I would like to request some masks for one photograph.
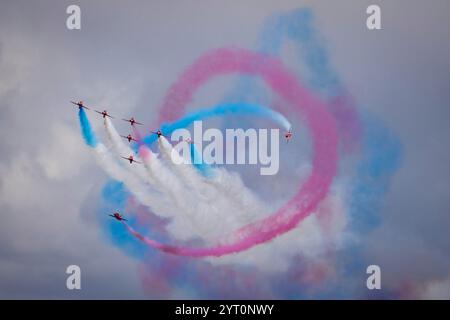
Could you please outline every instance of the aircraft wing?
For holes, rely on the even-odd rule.
[[[71,103],[79,107],[81,106],[76,102],[72,101],[71,101],[70,100]],[[91,109],[83,105],[82,104],[81,108],[84,108],[88,110],[92,110]]]
[[[158,134],[158,132],[152,131],[149,132],[159,135]],[[163,134],[160,135],[165,137],[168,138],[169,138],[169,137]]]

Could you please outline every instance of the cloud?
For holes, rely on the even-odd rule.
[[[299,1],[238,1],[225,5],[205,1],[200,12],[196,6],[170,2],[138,2],[132,6],[119,1],[79,1],[83,12],[82,30],[70,32],[65,27],[65,1],[3,1],[0,5],[0,200],[0,296],[7,298],[66,298],[145,297],[134,270],[138,263],[109,244],[98,228],[96,212],[102,183],[106,178],[93,164],[79,137],[76,113],[67,100],[80,98],[124,117],[132,114],[145,123],[153,123],[155,110],[167,88],[180,71],[207,49],[229,44],[253,49],[262,21],[272,13],[299,7]],[[409,280],[425,290],[421,297],[448,297],[448,273],[450,248],[447,187],[450,180],[448,140],[449,62],[450,44],[444,41],[449,24],[445,16],[449,10],[449,1],[436,1],[432,6],[422,1],[383,2],[383,31],[369,33],[364,27],[366,0],[356,4],[349,0],[333,4],[328,1],[317,1],[313,5],[318,21],[331,50],[334,64],[358,102],[376,114],[399,134],[405,145],[405,165],[395,178],[382,209],[384,222],[378,229],[362,238],[365,262],[380,264],[386,284],[395,290]],[[286,152],[283,156],[279,175],[275,178],[250,181],[250,186],[268,198],[275,193],[281,199],[287,198],[293,186],[292,176],[301,176],[295,165],[301,157],[300,153]],[[284,240],[307,256],[310,249],[319,244],[320,218],[313,218],[304,227],[308,237],[293,233]],[[79,263],[87,279],[81,293],[69,293],[65,288],[65,266]],[[242,262],[261,266],[265,270],[284,270],[284,259],[268,259],[263,247]],[[337,234],[348,222],[337,215],[329,235]],[[196,99],[199,105],[209,105],[212,91]],[[354,275],[345,281],[357,283],[360,279]],[[126,133],[128,129],[125,123],[117,129]],[[101,120],[94,122],[96,130],[102,127]],[[251,167],[243,176],[244,182],[251,173]],[[173,296],[185,297],[181,291]],[[407,21],[425,21],[416,24]]]
[[[421,294],[420,297],[422,299],[429,299],[433,300],[437,299],[448,300],[450,299],[450,278],[445,279],[433,281],[425,286],[425,288]]]
[[[79,132],[77,132],[71,127],[69,127],[60,123],[56,123],[51,126],[50,137],[44,145],[39,151],[39,153],[36,157],[36,160],[45,174],[47,178],[59,180],[69,179],[83,172],[84,167],[89,160],[89,154],[84,152],[84,146],[79,137]]]

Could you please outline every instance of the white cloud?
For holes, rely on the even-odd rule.
[[[74,128],[57,122],[51,126],[48,139],[44,140],[36,158],[36,161],[40,166],[48,179],[62,180],[71,178],[81,173],[84,166],[89,160],[89,154],[85,145],[84,145],[79,133]]]

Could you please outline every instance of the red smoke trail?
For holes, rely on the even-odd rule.
[[[292,229],[312,212],[326,195],[337,171],[338,153],[337,149],[339,138],[336,123],[333,116],[328,112],[325,104],[301,85],[294,75],[276,58],[243,49],[220,48],[212,51],[202,56],[182,74],[169,90],[161,109],[160,118],[160,123],[173,121],[182,114],[198,88],[215,76],[238,73],[260,76],[266,83],[270,87],[292,106],[306,123],[310,130],[313,141],[313,168],[308,180],[298,190],[294,197],[275,213],[268,217],[245,226],[236,231],[236,237],[232,242],[209,247],[181,247],[161,243],[143,236],[126,224],[127,229],[136,237],[150,246],[169,253],[193,257],[220,256],[245,250],[270,240]]]
[[[140,145],[142,140],[142,137],[138,129],[134,126],[132,126],[133,135],[137,141],[138,145]]]

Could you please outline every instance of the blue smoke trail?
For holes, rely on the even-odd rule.
[[[143,258],[148,251],[147,247],[142,243],[138,242],[118,221],[109,217],[106,213],[112,213],[115,211],[119,211],[123,212],[125,210],[127,200],[130,196],[122,182],[111,180],[103,187],[102,194],[102,199],[105,201],[99,213],[102,228],[112,242],[117,246],[122,248],[124,252],[139,258]],[[85,112],[82,107],[79,111],[79,118],[82,134],[85,141],[88,146],[94,148],[98,145],[98,141]],[[128,217],[131,225],[135,221],[135,217]]]
[[[309,9],[299,9],[274,18],[275,21],[270,21],[266,24],[265,29],[261,37],[261,45],[260,50],[267,53],[275,55],[279,54],[283,43],[284,38],[291,40],[294,44],[298,60],[303,61],[307,66],[309,70],[309,77],[308,82],[311,87],[317,90],[324,90],[333,95],[342,86],[336,72],[331,67],[329,56],[320,35],[314,27],[315,22],[313,12]]]
[[[91,125],[83,108],[79,108],[79,114],[78,112],[81,129],[82,134],[85,141],[87,145],[93,148],[97,146],[98,142],[94,132],[93,131]]]
[[[357,167],[356,177],[353,181],[349,203],[350,229],[359,234],[364,234],[376,227],[381,221],[380,212],[393,175],[398,169],[401,163],[403,149],[401,143],[392,131],[387,128],[381,121],[375,118],[370,114],[360,112],[363,130],[362,143],[362,157]],[[314,17],[310,9],[300,9],[269,19],[260,38],[262,43],[261,50],[270,54],[279,54],[284,39],[289,39],[293,42],[299,61],[303,61],[309,70],[307,77],[308,86],[329,99],[337,96],[344,91],[341,81],[331,65],[329,55],[324,45],[320,35],[314,27]],[[354,244],[341,254],[344,275],[354,278],[358,273],[366,267],[362,254],[362,248]],[[332,289],[333,295],[339,291],[339,287]],[[348,288],[343,288],[342,292],[348,292]]]
[[[394,134],[379,121],[368,114],[360,113],[364,130],[362,140],[362,158],[357,168],[356,183],[352,191],[353,197],[350,201],[350,214],[353,218],[351,223],[355,224],[352,229],[364,231],[375,227],[379,218],[382,200],[388,190],[390,179],[400,165],[402,154],[402,148],[401,144]],[[272,16],[265,23],[259,38],[259,50],[268,54],[275,55],[279,54],[286,40],[290,40],[294,44],[297,60],[305,64],[308,70],[307,85],[317,91],[329,99],[337,96],[345,91],[337,73],[331,65],[329,55],[320,34],[314,26],[316,20],[310,8],[302,8],[283,14]],[[230,96],[246,100],[246,96],[250,95],[254,92],[264,92],[252,78],[242,77]]]
[[[380,223],[380,212],[393,175],[398,169],[401,164],[403,151],[402,144],[393,132],[371,114],[359,112],[361,118],[363,130],[362,143],[362,157],[356,169],[356,177],[353,184],[349,201],[350,229],[360,234],[370,231]],[[272,16],[268,19],[260,36],[259,50],[268,54],[279,55],[286,39],[292,41],[298,61],[305,64],[308,70],[306,75],[307,85],[318,92],[327,99],[332,99],[339,96],[345,89],[337,73],[331,65],[329,56],[319,32],[314,27],[315,20],[311,9],[299,9],[284,14]],[[260,104],[266,97],[262,87],[254,79],[247,77],[240,77],[234,89],[225,101],[256,101]],[[361,256],[361,248],[354,245],[341,253],[344,274],[353,276],[366,267]],[[290,297],[303,295],[295,288],[288,289],[283,280],[283,284],[277,293],[281,296],[285,296],[291,290]],[[337,298],[340,287],[331,289],[332,297]],[[341,292],[348,292],[348,287]]]
[[[201,109],[188,114],[180,120],[168,124],[164,124],[160,127],[163,134],[168,136],[175,130],[188,127],[195,121],[220,116],[238,114],[242,114],[261,117],[270,119],[281,126],[286,130],[290,130],[291,126],[290,122],[281,114],[273,110],[256,104],[240,103],[224,103],[211,108]],[[197,149],[194,144],[191,144],[191,160],[197,170],[204,176],[209,177],[213,174],[211,168],[208,164],[203,163]],[[151,146],[156,141],[157,135],[153,134],[143,139],[144,144]]]
[[[320,35],[314,27],[315,22],[313,12],[309,9],[298,9],[283,15],[276,16],[269,19],[265,25],[262,33],[260,37],[260,51],[273,55],[278,55],[282,48],[285,38],[293,42],[298,61],[303,61],[309,69],[309,72],[307,81],[310,87],[319,91],[323,90],[330,94],[336,94],[341,87],[341,84],[337,74],[331,66],[329,56]]]
[[[372,228],[378,223],[382,200],[388,189],[391,178],[400,165],[402,156],[402,147],[397,137],[380,122],[367,114],[363,118],[364,130],[362,153],[363,157],[357,167],[357,175],[350,202],[350,211],[352,228],[363,232]],[[329,56],[320,39],[319,35],[313,25],[314,20],[310,9],[302,9],[271,18],[266,25],[260,37],[261,43],[260,50],[274,55],[279,53],[286,38],[293,41],[295,46],[298,59],[306,64],[310,72],[308,79],[309,86],[319,91],[329,98],[337,95],[342,89],[340,80],[330,64]],[[168,279],[172,285],[181,285],[188,290],[193,290],[208,297],[223,298],[224,294],[213,277],[210,282],[204,282],[198,267],[202,262],[192,262],[182,259],[186,266],[177,270],[177,276]],[[306,294],[291,278],[283,274],[275,280],[266,281],[278,297],[291,298],[308,298],[311,294]],[[179,121],[160,127],[164,134],[169,134],[179,128],[186,128],[195,120],[227,113],[207,113],[193,117],[189,115]],[[94,147],[97,143],[86,117],[81,109],[80,114],[80,121],[84,138],[89,146]],[[115,192],[121,189],[119,184],[112,187],[105,186],[104,195],[108,202],[118,200],[117,208],[124,208],[120,205],[122,197],[128,197],[123,189],[118,197]],[[127,243],[127,239],[122,237],[120,233],[124,229],[115,230],[114,226],[119,224],[112,220],[113,225],[109,232],[120,240],[115,241],[116,245],[125,249],[122,243]],[[352,248],[357,252],[348,250],[344,253],[353,257],[344,257],[345,263],[356,262],[355,257],[358,253],[358,248]],[[233,94],[234,97],[247,96],[250,91],[244,86],[240,86]],[[156,135],[145,138],[144,142],[150,146],[156,140]],[[362,261],[358,260],[357,271],[363,270]],[[236,284],[233,291],[237,292],[242,288],[242,284]],[[339,291],[333,290],[332,297],[336,298]],[[257,85],[253,82],[246,82],[250,87]],[[247,298],[252,295],[245,293],[241,298]],[[87,126],[83,125],[82,112]],[[151,262],[156,267],[158,262]],[[191,156],[195,156],[191,148]],[[259,90],[253,90],[263,95]],[[231,294],[231,298],[236,297]]]
[[[175,130],[188,127],[195,121],[220,116],[238,114],[242,114],[267,118],[272,120],[287,130],[289,130],[291,125],[285,117],[279,113],[271,109],[259,105],[246,103],[224,103],[211,108],[203,109],[188,114],[180,120],[170,123],[163,124],[161,127],[161,131],[166,135],[170,135]],[[157,136],[153,134],[144,138],[144,143],[150,146],[152,144],[157,140]]]
[[[402,144],[389,128],[376,118],[365,115],[363,119],[364,129],[362,158],[358,166],[356,180],[351,193],[353,196],[350,202],[350,213],[352,217],[351,222],[354,230],[363,233],[378,225],[380,221],[379,213],[382,208],[382,199],[387,192],[393,175],[398,169],[401,163],[403,151]]]
[[[357,168],[357,175],[350,202],[350,210],[352,229],[364,232],[376,226],[380,221],[379,213],[382,205],[382,199],[387,192],[391,178],[400,165],[402,156],[402,147],[401,143],[392,131],[387,128],[381,121],[368,114],[360,113],[363,125],[362,158]],[[330,58],[321,36],[314,26],[315,22],[314,15],[310,9],[303,8],[281,15],[269,18],[260,37],[260,50],[266,53],[275,55],[279,54],[285,39],[291,40],[293,42],[298,60],[304,62],[308,68],[308,85],[329,98],[337,96],[343,90],[342,83],[330,62]]]
[[[116,220],[107,215],[117,211],[124,215],[130,224],[140,233],[162,241],[168,241],[167,235],[163,232],[143,221],[137,221],[138,218],[133,209],[128,204],[129,200],[131,196],[122,182],[111,179],[105,185],[102,190],[102,206],[98,213],[101,226],[108,239],[117,247],[121,248],[122,251],[133,257],[141,259],[157,256],[158,252],[153,250],[148,250],[148,247],[140,241],[136,241],[135,237],[129,233],[123,225]],[[158,217],[147,211],[146,217],[153,217],[153,222],[160,221]]]
[[[315,19],[311,9],[307,8],[300,8],[284,14],[273,15],[267,19],[259,36],[259,44],[257,50],[263,53],[275,56],[279,55],[286,41],[289,40],[293,43],[295,50],[296,58],[301,64],[302,62],[308,67],[308,74],[302,76],[306,80],[308,87],[318,91],[329,98],[337,96],[342,89],[341,83],[337,74],[332,68],[329,57],[322,38],[314,27]],[[266,96],[265,91],[253,77],[241,76],[235,86],[227,96],[225,101],[255,101],[259,103],[266,100]],[[257,92],[257,96],[253,95]]]
[[[194,143],[190,143],[190,153],[191,161],[193,165],[203,176],[208,177],[212,177],[213,173],[212,169],[211,171],[211,166],[203,162],[201,156],[198,151]]]
[[[115,180],[109,180],[103,188],[102,191],[102,197],[104,203],[100,211],[101,213],[101,225],[104,231],[115,246],[120,247],[128,254],[137,258],[143,258],[148,250],[146,246],[139,242],[124,228],[122,224],[107,215],[106,213],[111,213],[118,211],[122,213],[125,211],[127,202],[130,195],[127,191],[123,183]],[[132,225],[135,219],[127,215],[127,218]]]

